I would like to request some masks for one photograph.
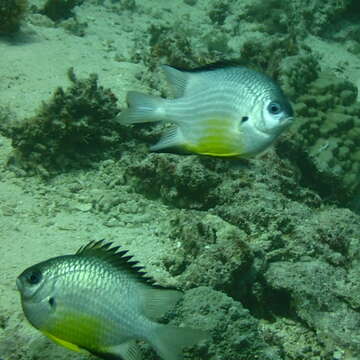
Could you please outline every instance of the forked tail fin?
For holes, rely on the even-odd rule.
[[[141,92],[130,91],[127,95],[128,108],[121,112],[118,118],[121,124],[125,124],[142,123],[159,121],[163,120],[163,116],[162,103],[164,100],[158,97],[153,96],[140,93]]]

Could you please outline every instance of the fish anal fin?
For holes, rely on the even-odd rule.
[[[179,147],[183,147],[185,142],[185,140],[181,131],[177,126],[172,126],[172,127],[165,131],[165,132],[161,138],[158,142],[158,143],[150,147],[151,152],[152,151],[157,151],[162,150],[168,148]]]
[[[141,353],[138,346],[135,341],[136,340],[132,340],[109,348],[104,352],[93,352],[91,353],[106,360],[141,360],[142,358]]]
[[[182,354],[183,348],[187,347],[192,346],[203,340],[209,339],[209,334],[205,331],[195,329],[187,328],[178,328],[167,325],[159,324],[154,334],[152,342],[151,342],[162,359],[167,360],[180,360],[184,359]]]

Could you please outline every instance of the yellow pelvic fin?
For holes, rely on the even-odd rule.
[[[89,354],[89,352],[82,348],[81,348],[77,345],[59,338],[45,331],[43,331],[44,334],[56,343],[64,347],[73,351]]]

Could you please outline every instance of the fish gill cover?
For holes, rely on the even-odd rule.
[[[149,258],[156,275],[166,274],[162,279],[185,291],[184,301],[162,320],[175,325],[184,324],[210,330],[212,341],[189,350],[187,354],[190,359],[308,359],[313,360],[358,359],[360,351],[360,258],[360,218],[349,206],[360,191],[359,127],[358,72],[360,49],[358,3],[354,0],[331,1],[219,1],[185,0],[163,8],[147,1],[88,1],[76,10],[78,21],[90,21],[83,34],[85,40],[105,18],[115,36],[104,42],[101,54],[124,71],[124,61],[131,77],[122,94],[133,88],[160,96],[171,95],[157,69],[159,64],[169,64],[176,67],[191,68],[226,60],[264,72],[280,84],[293,103],[296,117],[293,125],[266,155],[242,163],[193,155],[159,154],[149,153],[147,147],[154,143],[164,129],[162,125],[141,125],[136,130],[119,126],[114,119],[119,110],[110,90],[98,90],[102,80],[79,80],[59,94],[66,110],[85,101],[78,94],[94,99],[99,91],[101,101],[95,101],[97,111],[107,113],[98,124],[92,114],[72,118],[76,122],[80,119],[100,148],[74,143],[73,152],[63,148],[63,132],[52,131],[48,138],[38,121],[22,120],[14,124],[4,107],[0,131],[12,140],[14,147],[5,154],[9,161],[3,169],[3,182],[15,180],[28,190],[51,202],[39,219],[54,226],[43,244],[58,240],[57,254],[63,241],[67,246],[95,232],[101,236],[106,232],[119,244],[130,228],[138,235],[131,240],[140,255],[149,251],[145,244],[150,243],[152,254]],[[31,337],[23,324],[18,322],[19,308],[10,306],[1,310],[0,356],[27,360],[34,356],[41,360],[56,356],[64,360],[69,354]],[[28,18],[38,31],[66,27],[64,19],[53,25],[37,13]],[[22,216],[22,222],[27,222],[22,205],[5,200],[2,209],[5,218]],[[65,226],[54,217],[64,211],[76,219],[76,224],[56,235]],[[141,345],[147,359],[159,359],[147,345]],[[25,151],[17,144],[19,138],[33,150]],[[37,148],[33,130],[38,129],[41,146]],[[50,182],[44,183],[33,174],[41,174]],[[41,119],[44,113],[41,109],[32,119]],[[336,42],[341,56],[330,46]],[[106,140],[110,128],[110,141],[102,142],[102,134]],[[55,120],[66,121],[53,112]],[[122,97],[120,108],[126,108]],[[52,99],[44,107],[51,108]]]

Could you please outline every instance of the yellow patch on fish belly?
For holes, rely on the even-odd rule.
[[[234,120],[230,119],[208,119],[204,121],[203,132],[196,143],[188,143],[184,145],[186,150],[195,153],[206,155],[222,157],[234,157],[239,156],[244,152],[244,148],[241,142],[240,135],[234,128]]]
[[[56,343],[66,348],[74,351],[88,354],[88,352],[76,345],[72,343],[61,339],[45,331],[43,331],[44,334]]]
[[[43,330],[44,334],[57,343],[73,351],[84,352],[84,349],[94,350],[95,349],[100,350],[103,344],[100,343],[100,338],[99,333],[103,326],[101,320],[92,318],[93,317],[76,314],[68,314],[68,316],[64,316],[63,320],[59,320],[49,329]]]

